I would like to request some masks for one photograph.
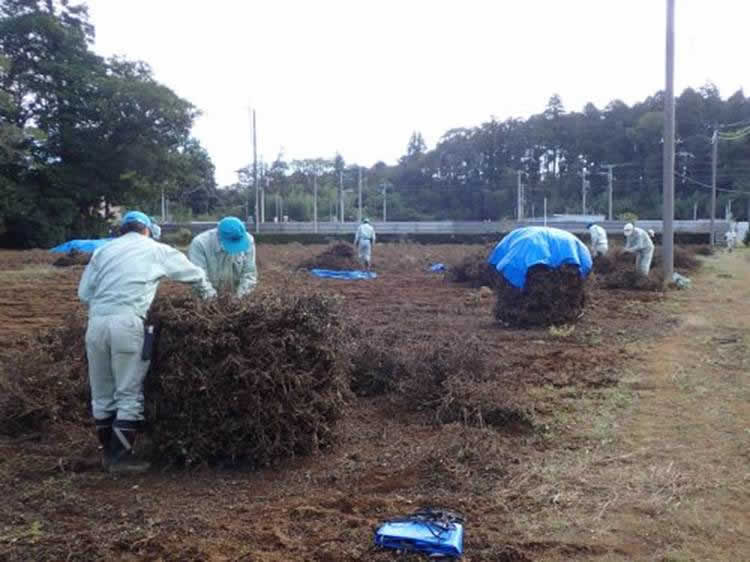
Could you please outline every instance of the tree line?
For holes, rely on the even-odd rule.
[[[233,185],[217,187],[211,157],[190,132],[199,110],[156,80],[144,62],[97,56],[91,48],[95,34],[85,7],[55,0],[4,0],[0,6],[0,246],[48,247],[65,239],[104,234],[112,206],[135,206],[159,215],[161,193],[170,201],[170,214],[184,218],[211,218],[224,214],[253,217],[256,179],[265,191],[265,220],[286,216],[291,220],[313,220],[313,184],[318,186],[318,220],[332,220],[339,212],[342,186],[345,220],[356,220],[358,180],[362,176],[364,215],[380,219],[386,197],[388,220],[496,220],[516,217],[518,179],[524,184],[523,217],[540,216],[545,199],[549,213],[581,213],[585,189],[587,213],[607,213],[607,165],[613,165],[615,216],[661,217],[663,91],[630,106],[617,99],[601,109],[590,103],[580,111],[567,111],[559,95],[553,95],[542,112],[524,119],[490,120],[477,126],[448,130],[430,150],[419,132],[413,133],[400,160],[392,166],[379,162],[369,168],[345,161],[342,155],[291,161],[281,154],[272,162],[260,164],[256,174],[249,164]],[[698,89],[687,88],[676,100],[677,143],[675,208],[678,219],[709,216],[711,173],[711,138],[715,129],[722,131],[718,154],[719,217],[729,202],[736,218],[747,218],[750,205],[750,137],[742,128],[750,122],[750,99],[740,90],[724,100],[715,86],[709,83]]]

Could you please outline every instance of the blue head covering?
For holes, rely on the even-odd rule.
[[[150,229],[152,224],[148,216],[143,213],[139,211],[129,211],[122,217],[121,222],[121,226],[131,223],[137,222],[142,224],[146,227]]]
[[[236,217],[224,217],[218,224],[218,237],[222,248],[229,254],[237,254],[247,251],[249,247],[249,238],[244,223]]]

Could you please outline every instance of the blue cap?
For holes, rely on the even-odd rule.
[[[148,216],[141,212],[137,211],[129,211],[122,217],[121,221],[121,225],[125,225],[130,223],[137,222],[142,224],[149,229],[151,226],[151,221]]]
[[[235,217],[224,217],[218,224],[218,238],[223,249],[229,254],[235,254],[247,251],[250,245],[249,240],[244,223],[239,219]]]

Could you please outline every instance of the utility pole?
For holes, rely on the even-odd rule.
[[[387,222],[387,197],[386,193],[387,187],[387,183],[384,182],[382,185],[383,197],[383,222]]]
[[[582,215],[586,215],[587,210],[586,203],[586,198],[588,186],[588,181],[587,183],[586,177],[589,172],[584,166],[581,173],[582,181]]]
[[[601,167],[608,169],[607,173],[601,175],[607,175],[608,179],[608,220],[611,221],[613,220],[613,169],[616,165],[608,164],[602,164]]]
[[[711,207],[710,230],[710,242],[711,246],[715,246],[715,219],[716,209],[717,187],[717,174],[718,152],[718,129],[715,129],[711,140],[712,146],[712,184]]]
[[[255,230],[257,234],[259,230],[260,215],[259,210],[260,201],[259,196],[259,189],[257,169],[257,146],[256,123],[256,113],[254,109],[252,111],[253,159],[253,182],[255,189]]]
[[[546,228],[547,224],[547,198],[545,195],[544,200],[544,225]]]
[[[162,185],[161,192],[161,220],[162,224],[164,224],[166,220],[166,212],[165,197],[164,188]]]
[[[317,180],[317,176],[314,172],[313,177],[313,188],[314,192],[313,207],[313,212],[314,232],[317,233],[318,231],[318,208],[317,203],[318,193]]]
[[[359,167],[358,188],[358,220],[361,224],[362,218],[362,169],[363,168]]]
[[[664,119],[663,178],[663,230],[662,235],[664,284],[672,282],[674,266],[674,240],[673,231],[674,209],[674,175],[675,153],[675,111],[674,88],[674,22],[675,0],[667,0],[666,60],[666,78]]]
[[[517,173],[517,221],[522,222],[524,213],[524,187],[522,183],[522,175],[524,172],[519,170]]]
[[[340,222],[344,224],[344,206],[343,183],[343,170],[339,170],[339,195],[340,217]]]

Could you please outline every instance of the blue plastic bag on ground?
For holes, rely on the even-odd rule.
[[[74,250],[80,252],[93,253],[98,248],[113,240],[113,238],[107,238],[103,239],[81,239],[71,240],[66,242],[51,249],[50,252],[57,253],[68,253]]]
[[[317,277],[344,280],[368,280],[377,278],[377,274],[375,272],[365,271],[345,271],[321,269],[311,269],[310,272]]]
[[[375,543],[378,547],[398,550],[420,552],[431,556],[452,557],[456,558],[463,555],[463,516],[455,513],[426,508],[420,510],[409,516],[386,521],[377,528],[375,534]]]
[[[511,285],[520,288],[525,287],[526,273],[531,266],[542,264],[554,269],[566,264],[577,265],[582,277],[587,276],[592,269],[592,259],[588,248],[574,235],[566,231],[550,227],[529,226],[517,229],[505,236],[495,248],[488,258],[488,263],[494,266]]]
[[[431,264],[429,267],[429,271],[434,272],[442,272],[446,271],[447,268],[446,268],[445,264],[441,263],[434,263],[436,264]]]

